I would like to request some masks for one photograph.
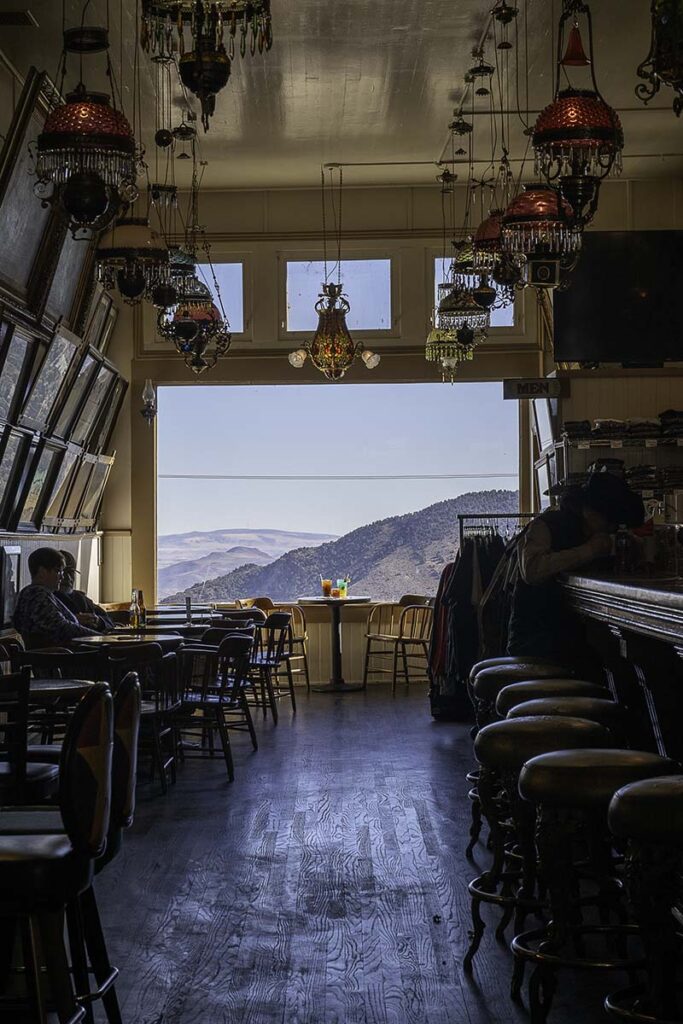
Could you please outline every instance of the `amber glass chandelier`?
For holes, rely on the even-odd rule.
[[[615,110],[607,104],[600,93],[596,82],[591,13],[588,5],[580,0],[565,0],[558,27],[555,89],[553,102],[540,113],[533,130],[533,144],[536,157],[536,171],[549,183],[556,182],[562,196],[570,205],[574,221],[582,226],[592,219],[597,208],[600,183],[611,172],[620,173],[624,139],[620,120]],[[571,67],[589,67],[592,89],[560,88],[561,77]],[[589,50],[586,56],[579,28],[579,17],[585,19]],[[565,50],[564,38],[565,26],[571,19],[572,23]]]
[[[329,281],[327,252],[326,205],[326,189],[324,169],[321,169],[321,190],[325,278],[315,308],[318,318],[318,325],[311,341],[288,355],[289,364],[298,369],[303,367],[307,359],[329,380],[336,381],[341,379],[359,355],[368,370],[376,368],[381,360],[380,355],[365,348],[361,342],[354,342],[345,319],[351,308],[347,296],[343,293],[341,248],[343,172],[340,166],[328,167],[330,174],[329,192],[333,201],[332,173],[338,172],[337,220],[336,229],[337,255],[336,264],[337,282]],[[333,212],[336,207],[332,201]]]
[[[82,71],[82,59],[85,54],[106,53],[107,76],[112,83],[112,95],[89,91],[82,79],[64,100],[50,111],[36,143],[34,192],[45,207],[51,205],[57,208],[66,220],[74,238],[90,238],[111,224],[123,206],[134,201],[138,194],[136,184],[136,146],[132,128],[122,111],[117,107],[114,83],[115,79],[109,55],[108,28],[81,27],[65,30],[62,54],[60,59],[61,77],[58,94],[63,94],[68,54],[78,54]]]
[[[177,61],[182,83],[200,100],[204,130],[208,130],[209,122],[215,111],[216,94],[227,85],[236,48],[236,39],[239,34],[238,48],[243,57],[248,49],[252,54],[269,50],[272,44],[272,26],[269,0],[147,0],[143,0],[141,46],[157,61]]]

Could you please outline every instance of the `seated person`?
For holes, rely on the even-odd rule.
[[[114,623],[104,610],[93,602],[84,591],[74,590],[75,575],[80,573],[76,566],[76,560],[71,552],[64,550],[59,550],[64,562],[64,568],[60,584],[56,592],[56,596],[66,607],[70,611],[78,617],[81,623],[101,632],[114,628]]]
[[[70,611],[56,596],[55,592],[59,586],[64,568],[64,560],[59,551],[53,548],[43,547],[32,551],[27,559],[32,582],[19,592],[13,620],[15,627],[22,637],[27,649],[56,646],[68,646],[71,639],[96,634],[96,630],[81,622],[79,616]]]
[[[508,654],[519,656],[538,656],[570,663],[576,662],[586,649],[582,623],[566,604],[558,578],[561,573],[573,571],[610,555],[613,550],[612,535],[621,524],[633,529],[643,524],[644,508],[641,496],[630,490],[624,479],[608,473],[595,473],[584,487],[573,488],[564,496],[558,509],[551,509],[536,517],[521,535],[517,543],[519,574],[514,590],[508,636]]]

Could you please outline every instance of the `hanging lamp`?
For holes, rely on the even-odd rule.
[[[114,226],[99,242],[95,257],[98,280],[109,290],[117,289],[126,303],[133,305],[148,297],[158,288],[170,285],[170,268],[168,248],[160,235],[151,229],[148,218],[128,217],[118,220]]]
[[[111,224],[122,208],[137,199],[136,174],[136,146],[132,128],[122,111],[117,108],[114,91],[111,95],[90,91],[80,80],[74,90],[48,114],[35,146],[35,194],[45,207],[54,206],[65,219],[74,238],[90,238]],[[81,59],[85,54],[106,53],[107,76],[113,81],[107,28],[83,27],[65,30],[60,64],[62,71],[59,93],[63,95],[67,66],[67,54],[79,54]]]
[[[637,85],[635,91],[638,98],[646,104],[657,94],[662,85],[672,88],[675,94],[673,101],[673,112],[679,117],[683,108],[683,8],[679,0],[651,0],[651,36],[650,49],[646,59],[637,67],[637,76],[644,80]]]
[[[227,85],[236,48],[236,38],[239,31],[239,52],[244,57],[248,48],[251,54],[270,50],[272,43],[272,23],[269,0],[143,0],[141,42],[142,48],[158,61],[177,61],[182,83],[200,100],[204,130],[208,130],[210,118],[214,115],[217,93]]]
[[[607,104],[600,93],[596,82],[591,14],[589,6],[581,0],[565,0],[558,26],[555,88],[553,102],[539,114],[533,130],[533,145],[536,157],[536,171],[549,183],[556,183],[561,194],[571,207],[573,220],[582,227],[592,219],[597,208],[601,181],[612,172],[620,173],[624,138],[620,120],[615,110]],[[561,75],[566,73],[567,67],[589,67],[592,89],[560,88]],[[586,56],[578,23],[579,16],[584,16],[587,28],[589,52]],[[564,45],[564,32],[566,24],[571,18],[573,22],[565,50]]]
[[[337,381],[341,379],[359,355],[368,371],[376,368],[381,360],[380,354],[364,348],[362,342],[354,342],[345,319],[351,308],[347,297],[344,293],[341,279],[342,269],[341,247],[342,225],[341,213],[342,209],[343,174],[341,167],[337,165],[327,168],[330,172],[330,192],[332,188],[332,173],[338,170],[338,220],[336,225],[337,257],[337,283],[328,279],[326,216],[326,191],[324,169],[321,169],[321,191],[325,279],[314,308],[318,316],[318,325],[311,340],[287,355],[290,366],[300,370],[309,357],[314,367],[322,373],[328,380]]]
[[[197,374],[215,366],[219,357],[226,354],[231,344],[231,334],[224,321],[207,285],[195,276],[186,281],[179,295],[176,307],[171,310],[160,310],[157,319],[158,332],[165,339],[173,342],[176,349],[184,358],[185,364]]]

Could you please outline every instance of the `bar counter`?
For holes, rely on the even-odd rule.
[[[585,621],[587,643],[599,660],[612,694],[630,711],[638,746],[683,760],[683,577],[625,577],[570,574],[562,582],[568,606]]]

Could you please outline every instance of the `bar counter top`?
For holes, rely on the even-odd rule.
[[[683,647],[683,577],[595,576],[584,574],[568,574],[562,582],[570,606],[581,615],[604,622],[623,631],[640,634],[667,643]]]

